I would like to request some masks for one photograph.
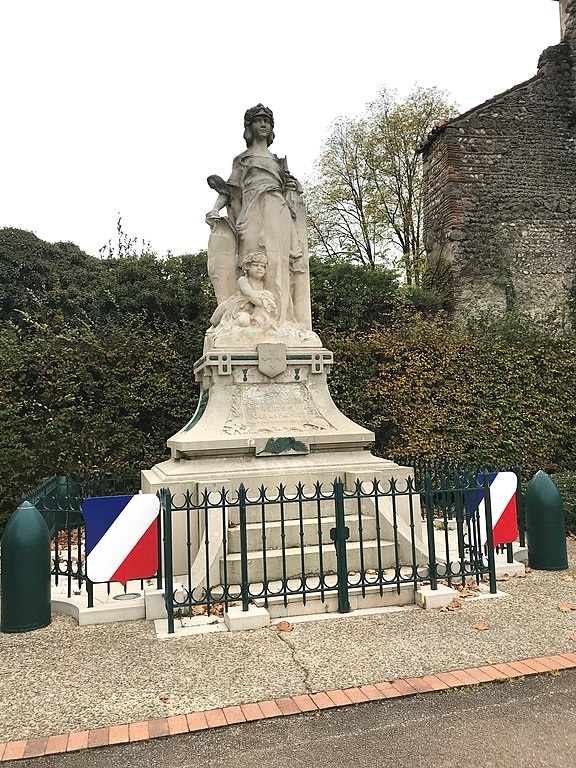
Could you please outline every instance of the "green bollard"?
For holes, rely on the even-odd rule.
[[[51,558],[50,535],[46,522],[36,507],[25,500],[12,514],[5,527],[0,547],[1,572],[0,577],[0,633],[21,633],[45,627],[51,623]]]
[[[526,523],[528,554],[528,562],[531,568],[538,570],[564,570],[568,568],[565,525],[563,504],[561,496],[555,484],[548,474],[540,469],[527,485],[524,499]]]

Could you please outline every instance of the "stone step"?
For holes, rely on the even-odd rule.
[[[323,517],[334,519],[335,515],[335,499],[323,499],[319,501],[285,502],[282,506],[278,503],[266,503],[265,519],[267,523],[273,521],[280,521],[283,515],[284,520],[312,519],[316,520]],[[247,505],[246,514],[247,523],[262,523],[262,505]],[[354,498],[349,498],[344,500],[346,514],[358,516],[358,500]],[[361,500],[362,510],[362,515],[373,513],[374,505],[373,499],[367,498]],[[239,524],[239,509],[235,507],[230,507],[228,520],[235,524]],[[378,505],[383,510],[389,506],[388,498],[381,498]]]
[[[320,546],[311,546],[289,548],[284,551],[285,563],[283,563],[283,553],[281,549],[270,550],[266,551],[266,576],[268,580],[299,577],[303,572],[307,575],[320,574]],[[363,541],[362,553],[364,569],[391,568],[395,563],[394,543],[382,540],[379,547],[376,540]],[[261,551],[248,551],[248,579],[251,583],[264,581],[264,557]],[[347,541],[347,559],[348,571],[361,571],[362,560],[359,541]],[[334,543],[322,545],[322,572],[327,574],[336,572],[336,555]],[[241,570],[240,553],[232,553],[227,556],[227,569],[228,583],[239,583],[241,579]],[[220,576],[224,583],[224,563],[223,558],[220,562]],[[378,550],[380,548],[380,564]],[[302,565],[302,552],[304,561]]]
[[[330,530],[336,526],[333,518],[321,518],[320,523],[322,537],[319,537],[319,520],[312,518],[304,518],[301,520],[285,520],[283,525],[278,521],[267,521],[264,532],[261,523],[250,523],[246,525],[247,543],[247,549],[253,553],[265,548],[269,550],[281,549],[283,542],[282,534],[284,534],[284,545],[285,549],[299,548],[303,540],[304,546],[319,546],[319,544],[331,544]],[[362,534],[364,542],[376,538],[376,522],[374,517],[362,515]],[[231,554],[240,552],[240,529],[239,525],[228,530],[228,550]],[[345,516],[345,524],[349,529],[351,541],[358,541],[360,536],[358,516]],[[265,541],[263,536],[265,531]]]
[[[282,597],[268,598],[267,609],[272,620],[290,617],[311,617],[329,613],[344,615],[349,614],[338,614],[338,596],[336,590],[327,590],[324,594],[324,601],[319,593],[307,595],[305,603],[301,595],[288,595],[286,600]],[[357,587],[350,587],[348,591],[349,602],[351,611],[401,606],[413,604],[415,599],[413,583],[401,584],[399,592],[395,585],[373,586],[368,586],[363,590]],[[266,603],[265,599],[257,599],[253,602],[259,607],[264,607]],[[274,585],[270,585],[271,591]]]

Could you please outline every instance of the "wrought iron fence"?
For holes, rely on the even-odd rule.
[[[335,596],[339,612],[350,611],[350,594],[366,597],[427,583],[435,590],[440,580],[465,584],[470,578],[488,582],[493,593],[496,589],[489,474],[452,472],[435,479],[430,473],[404,481],[358,480],[348,488],[339,477],[329,484],[247,488],[204,489],[196,499],[191,492],[172,495],[168,489],[161,490],[166,601],[169,633],[174,631],[174,616],[192,615],[202,606],[209,615],[228,609],[231,604],[240,604],[245,612],[251,602],[267,607],[297,599],[305,604],[314,595],[323,602]],[[436,506],[440,494],[450,493],[454,507]],[[479,490],[485,499],[480,513]]]
[[[31,502],[42,514],[49,528],[52,546],[52,563],[51,574],[54,578],[55,586],[59,585],[62,579],[66,579],[68,599],[75,593],[80,592],[85,584],[88,598],[88,607],[94,607],[93,582],[86,576],[85,537],[82,504],[86,498],[139,493],[140,479],[138,475],[117,476],[103,472],[77,478],[61,475],[54,475],[33,490],[23,495],[22,500]],[[156,586],[161,587],[161,569],[159,568]],[[106,588],[109,595],[111,587],[108,581]]]
[[[467,462],[460,460],[444,458],[429,459],[424,457],[409,455],[398,455],[393,458],[397,464],[413,468],[415,476],[417,482],[422,482],[425,475],[429,474],[439,487],[436,499],[436,509],[441,510],[447,510],[449,515],[453,515],[454,501],[450,491],[442,488],[442,478],[452,475],[456,472],[463,476],[475,474],[479,476],[483,473],[492,474],[500,472],[513,472],[517,477],[516,505],[518,529],[518,541],[521,547],[526,546],[526,526],[522,487],[522,472],[519,464],[505,465],[490,463]],[[513,560],[512,541],[507,545],[501,545],[497,551],[507,551],[509,563]]]

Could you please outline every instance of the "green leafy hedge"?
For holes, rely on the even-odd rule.
[[[440,317],[434,320],[411,314],[396,319],[389,325],[352,338],[334,334],[325,336],[324,341],[334,352],[337,363],[331,381],[332,393],[340,408],[356,421],[372,429],[377,435],[377,450],[388,455],[398,453],[458,460],[521,465],[527,477],[540,468],[550,472],[576,468],[576,386],[576,338],[557,334],[524,318],[513,318],[461,328]]]
[[[559,490],[563,500],[565,518],[565,522],[567,533],[576,534],[576,472],[556,473],[552,478]]]
[[[55,472],[88,475],[95,469],[128,474],[168,457],[165,440],[185,423],[195,410],[197,394],[191,365],[201,353],[203,336],[215,304],[203,254],[156,259],[152,254],[95,260],[70,244],[48,244],[21,230],[0,229],[0,264],[6,277],[1,287],[0,328],[0,526],[17,504],[21,494]],[[576,472],[576,336],[511,314],[499,319],[487,318],[464,327],[453,324],[442,314],[432,314],[436,305],[399,287],[390,271],[365,269],[341,263],[311,263],[314,321],[326,346],[334,351],[336,363],[330,378],[331,393],[344,414],[377,433],[376,451],[383,455],[406,454],[492,464],[520,464],[527,479],[540,468],[552,473]],[[573,484],[565,497],[567,521],[575,517]]]

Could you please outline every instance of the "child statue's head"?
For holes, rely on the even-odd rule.
[[[241,269],[244,274],[250,274],[251,272],[255,272],[262,276],[265,274],[268,262],[266,254],[259,252],[247,254],[241,262]]]

